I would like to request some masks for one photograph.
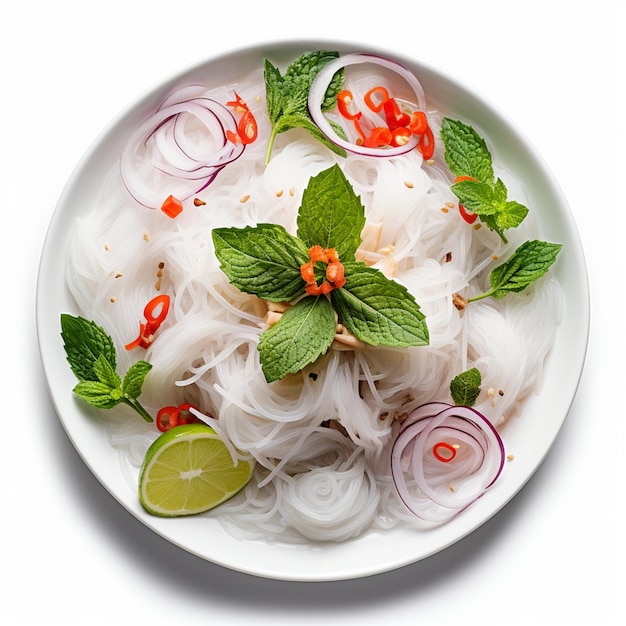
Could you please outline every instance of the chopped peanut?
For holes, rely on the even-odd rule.
[[[467,305],[468,304],[467,300],[457,293],[454,293],[452,297],[452,301],[454,306],[460,311],[464,309]]]

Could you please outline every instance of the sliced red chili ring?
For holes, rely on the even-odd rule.
[[[363,98],[365,103],[371,110],[375,112],[379,112],[382,110],[385,103],[389,98],[389,93],[384,87],[380,86],[376,86],[368,91]],[[374,100],[375,96],[377,96],[377,101]]]
[[[446,442],[437,442],[433,447],[433,455],[440,461],[446,463],[452,461],[455,457],[457,453],[456,448]],[[443,454],[441,454],[440,449],[447,451]]]
[[[173,406],[166,406],[159,410],[155,421],[157,427],[161,432],[165,432],[170,429],[178,425],[179,421],[178,420],[179,412],[177,407]]]

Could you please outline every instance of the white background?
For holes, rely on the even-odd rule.
[[[275,0],[223,2],[116,0],[100,3],[38,1],[5,3],[3,10],[5,150],[1,199],[2,407],[0,411],[2,478],[2,529],[0,602],[8,624],[208,623],[301,624],[616,624],[624,614],[624,422],[624,243],[626,204],[622,190],[625,172],[624,87],[626,76],[624,4],[600,0],[588,4],[542,1],[344,1],[279,2]],[[578,396],[550,455],[517,497],[478,531],[441,553],[400,570],[360,580],[329,583],[290,583],[261,579],[223,569],[180,550],[148,530],[117,504],[88,470],[68,440],[50,402],[38,354],[34,316],[35,287],[40,253],[47,226],[66,180],[90,143],[126,106],[173,73],[223,51],[258,42],[319,37],[367,43],[417,57],[465,80],[516,122],[548,163],[571,205],[587,256],[592,298],[591,341]]]

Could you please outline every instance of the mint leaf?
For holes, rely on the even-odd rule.
[[[476,368],[472,368],[454,377],[450,384],[450,392],[454,403],[458,406],[473,406],[481,391],[480,386],[482,382],[480,371]]]
[[[423,313],[411,294],[400,284],[387,278],[379,271],[359,262],[344,263],[346,282],[343,288],[331,291],[332,303],[342,322],[358,339],[375,346],[380,344],[397,347],[421,346],[429,344],[429,334]]]
[[[104,356],[101,354],[94,363],[94,367],[93,369],[98,381],[114,389],[121,389],[121,379],[114,369]]]
[[[334,51],[317,51],[303,54],[287,68],[282,85],[288,88],[287,110],[297,110],[302,113],[308,109],[308,96],[313,79],[326,64],[339,57],[339,53]],[[325,95],[322,110],[329,110],[336,106],[336,96],[343,87],[344,77],[344,71],[339,71],[334,76]]]
[[[333,340],[336,329],[335,315],[328,298],[307,296],[283,314],[278,322],[263,333],[258,346],[263,371],[267,381],[271,382],[282,378],[289,374],[298,372],[327,351]]]
[[[79,380],[97,381],[99,378],[93,367],[101,354],[114,370],[116,366],[116,351],[113,342],[103,329],[93,322],[80,317],[75,317],[68,314],[61,314],[61,336],[64,342],[67,359],[73,372]]]
[[[506,203],[506,191],[504,198],[498,196],[497,191],[490,184],[477,181],[465,180],[452,184],[451,189],[465,208],[481,216],[488,215],[493,215],[503,208]]]
[[[122,400],[121,394],[120,390],[111,387],[105,383],[94,381],[81,381],[74,387],[73,392],[79,397],[95,407],[103,409],[110,409],[118,405]]]
[[[494,217],[495,223],[495,227],[492,229],[497,231],[502,237],[501,231],[519,226],[528,214],[528,208],[519,202],[513,201],[507,201],[502,209],[496,213]]]
[[[445,160],[450,170],[456,177],[465,176],[471,177],[482,183],[493,184],[494,176],[492,164],[492,158],[485,142],[472,127],[460,121],[444,118],[441,127],[441,137],[445,146]]]
[[[132,364],[126,373],[122,382],[121,388],[125,397],[130,399],[135,400],[139,397],[144,382],[147,375],[152,368],[151,364],[142,360],[140,360],[133,364]]]
[[[219,228],[211,231],[216,255],[221,264],[220,266],[233,285],[243,291],[273,302],[289,301],[302,293],[304,285],[300,272],[300,266],[309,260],[307,248],[303,242],[289,234],[282,226],[273,224],[259,224],[255,227],[233,228]]]
[[[266,92],[266,106],[270,120],[275,123],[279,120],[283,111],[283,96],[282,92],[283,88],[283,79],[279,70],[269,60],[264,59],[264,77]]]
[[[339,166],[336,164],[311,178],[304,192],[297,222],[299,238],[309,247],[317,244],[325,248],[335,248],[341,260],[353,260],[361,241],[361,233],[365,224],[364,207]]]
[[[476,301],[489,296],[500,299],[512,292],[520,292],[546,273],[554,262],[563,245],[535,240],[522,243],[510,258],[504,263],[492,270],[489,277],[491,289],[483,294],[468,299],[468,302]]]
[[[266,154],[266,163],[270,161],[274,142],[277,135],[290,129],[300,127],[305,129],[337,154],[345,156],[345,151],[329,140],[312,121],[308,109],[308,96],[313,80],[323,66],[340,55],[336,52],[318,51],[302,55],[286,69],[285,75],[281,76],[280,71],[268,60],[264,59],[264,74],[267,109],[272,128]],[[343,72],[338,72],[329,85],[323,105],[323,110],[329,110],[336,102],[336,96],[343,84]]]

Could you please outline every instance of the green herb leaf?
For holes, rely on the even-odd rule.
[[[267,381],[271,382],[283,378],[289,374],[297,372],[326,352],[333,340],[337,328],[333,309],[327,298],[307,296],[283,314],[278,322],[263,333],[258,346],[263,371]]]
[[[380,344],[397,347],[422,346],[429,344],[429,335],[424,315],[410,293],[400,284],[387,278],[379,271],[359,262],[344,263],[346,282],[343,288],[331,291],[332,303],[342,322],[358,339],[375,346]]]
[[[292,300],[303,291],[304,285],[300,272],[300,266],[309,260],[307,247],[302,241],[288,233],[282,226],[273,224],[260,224],[255,227],[213,229],[212,234],[216,255],[221,264],[221,268],[229,278],[230,282],[242,291],[276,302]]]
[[[274,142],[277,135],[290,129],[298,127],[304,128],[312,134],[320,141],[336,153],[345,156],[345,151],[337,146],[326,137],[311,120],[308,110],[308,97],[312,82],[323,66],[340,55],[336,52],[319,51],[304,54],[288,67],[283,77],[280,72],[268,59],[264,60],[264,76],[266,91],[267,110],[272,127],[266,155],[266,164],[270,160]],[[323,105],[323,110],[329,110],[336,102],[336,96],[343,84],[343,72],[338,72],[329,85]]]
[[[499,233],[506,243],[506,238],[503,237],[502,231],[519,226],[528,214],[528,208],[522,204],[515,201],[507,201],[500,212],[499,210],[493,217],[494,221],[494,226],[489,226],[489,220],[484,220],[491,229]]]
[[[135,401],[141,393],[143,384],[147,375],[152,368],[151,364],[142,360],[140,360],[133,364],[132,364],[126,373],[122,382],[121,387],[124,396]]]
[[[101,354],[95,361],[93,370],[97,377],[98,381],[114,389],[121,389],[121,379],[114,369],[104,356]]]
[[[339,166],[336,164],[311,178],[304,192],[297,222],[298,228],[298,237],[309,247],[317,244],[325,248],[335,248],[341,260],[353,260],[361,241],[361,233],[365,224],[365,214],[363,205]]]
[[[487,183],[483,183],[478,181],[461,181],[452,185],[451,189],[465,208],[481,216],[488,216],[493,215],[504,208],[506,201],[506,190],[504,190],[504,197],[498,194],[498,189]]]
[[[468,302],[476,301],[489,296],[500,299],[512,292],[520,292],[545,274],[556,259],[556,258],[563,245],[535,240],[530,240],[520,245],[509,260],[492,270],[489,277],[491,289],[483,294],[468,299]]]
[[[445,146],[445,160],[452,173],[456,176],[469,176],[482,183],[493,184],[494,174],[492,164],[492,158],[485,142],[472,127],[460,121],[444,118],[441,127],[441,137]]]
[[[68,314],[61,314],[61,335],[64,343],[67,359],[73,372],[79,380],[96,381],[100,380],[94,369],[95,363],[102,355],[114,370],[116,366],[116,352],[113,342],[103,329],[93,322],[80,317],[75,317]]]
[[[103,409],[110,409],[116,406],[122,401],[121,392],[117,389],[111,387],[104,383],[96,381],[81,381],[74,387],[73,392],[82,399],[93,406]]]
[[[482,380],[480,372],[477,368],[471,368],[455,377],[451,382],[450,387],[450,392],[454,403],[458,406],[473,406],[480,393]]]

